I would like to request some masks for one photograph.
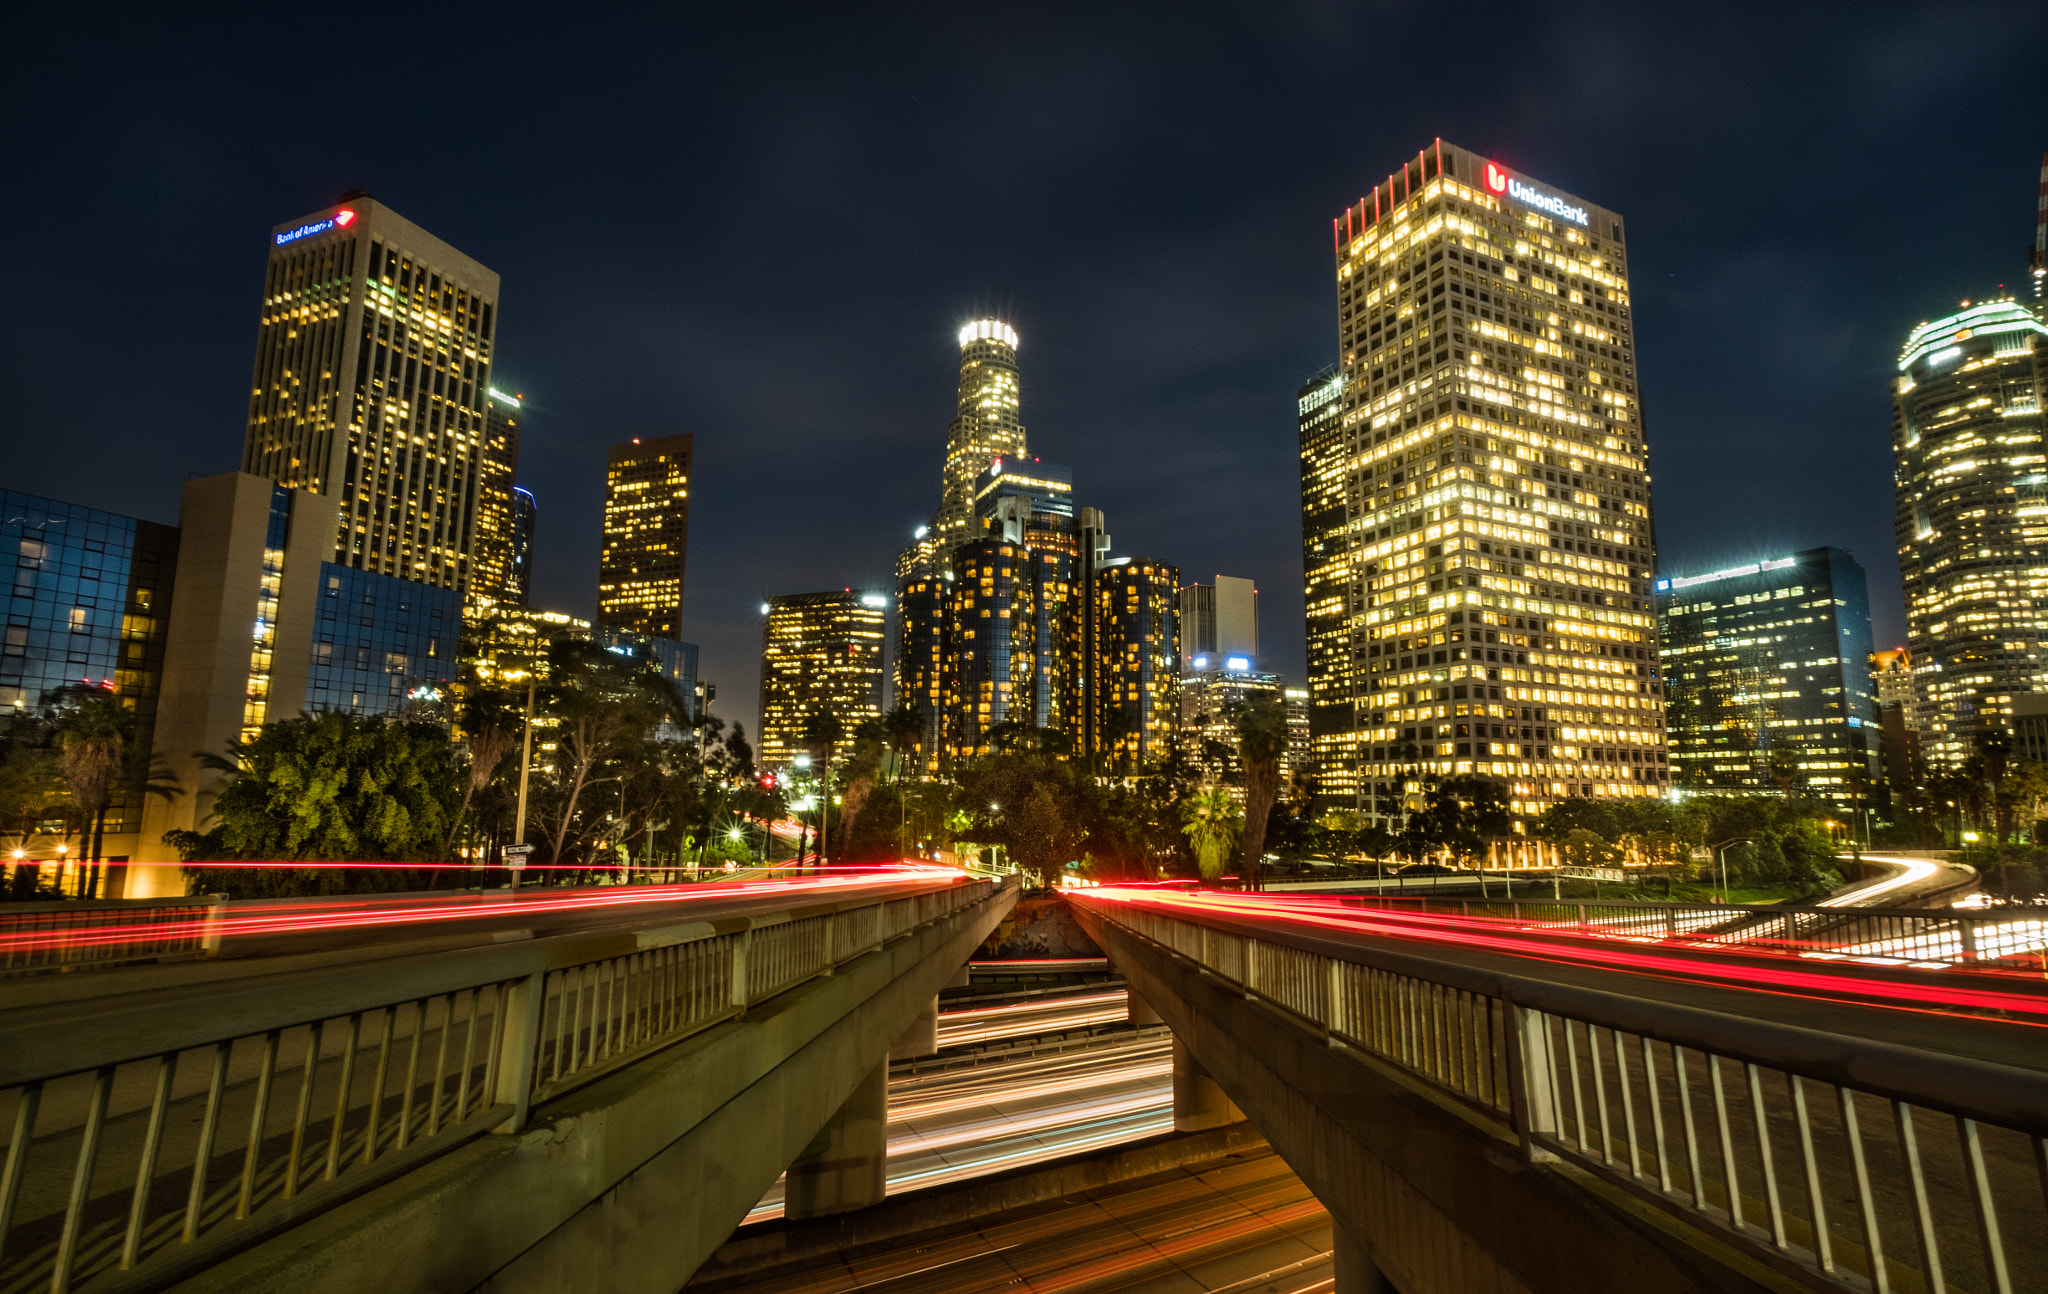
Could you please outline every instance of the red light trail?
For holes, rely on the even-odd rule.
[[[1613,937],[1579,931],[1531,930],[1503,931],[1501,920],[1433,914],[1392,913],[1346,906],[1342,900],[1104,887],[1087,891],[1091,897],[1157,909],[1171,916],[1175,909],[1199,908],[1237,917],[1293,925],[1317,934],[1363,935],[1505,954],[1521,958],[1806,998],[1913,1011],[1952,1012],[1958,1008],[2001,1012],[2033,1026],[2048,1025],[2048,995],[1983,988],[1961,983],[1938,986],[1877,978],[1860,968],[1823,971],[1745,964],[1736,957],[1774,955],[1747,950],[1687,948],[1688,956],[1654,952],[1631,940],[1628,947],[1612,947]],[[2032,976],[2004,970],[1977,970],[1971,975],[2036,982]]]
[[[711,883],[591,887],[559,892],[529,891],[517,897],[507,890],[502,898],[447,895],[441,903],[423,901],[428,895],[340,896],[326,901],[236,902],[218,916],[199,913],[184,921],[102,926],[70,931],[31,931],[0,933],[0,954],[68,947],[90,947],[213,936],[223,939],[535,915],[587,912],[664,903],[682,906],[772,895],[812,894],[822,899],[883,880],[949,882],[963,878],[959,871],[925,863],[832,866],[827,874]],[[283,863],[208,864],[227,867],[361,867],[404,869],[415,864]]]

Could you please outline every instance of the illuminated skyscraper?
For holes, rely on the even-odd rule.
[[[978,320],[960,329],[961,363],[954,418],[949,428],[940,507],[931,523],[917,529],[910,544],[898,556],[896,574],[898,638],[895,662],[895,704],[917,705],[927,719],[922,745],[927,772],[938,768],[944,700],[945,620],[953,546],[981,537],[974,519],[974,485],[997,458],[1023,459],[1026,455],[1025,432],[1019,418],[1018,335],[999,320]]]
[[[1050,735],[1057,748],[1071,751],[1079,740],[1080,618],[1075,584],[1078,556],[1068,469],[1030,460],[996,462],[977,479],[974,493],[975,517],[982,536],[953,547],[944,628],[943,750],[954,759],[987,752],[994,730]]]
[[[1397,812],[1411,770],[1496,778],[1524,820],[1564,796],[1655,796],[1669,783],[1654,613],[1648,598],[1653,539],[1621,217],[1497,163],[1436,141],[1333,223],[1340,371],[1304,391],[1300,402],[1312,724],[1325,804],[1380,815]]]
[[[1103,772],[1132,775],[1166,756],[1180,727],[1179,682],[1179,569],[1146,557],[1109,559],[1094,575],[1094,598],[1096,603],[1095,654],[1091,667],[1095,674],[1097,759]]]
[[[515,486],[512,492],[512,520],[511,571],[507,597],[521,605],[530,604],[533,548],[537,526],[537,503],[531,492]]]
[[[520,396],[486,388],[485,425],[477,506],[478,523],[473,547],[469,596],[523,604],[517,557],[519,533],[515,499],[519,454]]]
[[[1022,459],[1027,455],[1025,430],[1019,419],[1018,335],[1009,325],[989,319],[968,324],[960,331],[961,361],[956,416],[949,427],[941,506],[931,527],[932,536],[943,546],[976,537],[973,526],[973,495],[976,481],[995,459]]]
[[[1180,590],[1180,616],[1183,668],[1196,671],[1222,667],[1221,660],[1226,657],[1242,657],[1251,662],[1259,657],[1258,594],[1253,580],[1219,575],[1211,585],[1191,584]],[[1207,658],[1205,665],[1192,664],[1198,658]]]
[[[1983,303],[1912,330],[1901,355],[1894,387],[1895,525],[1906,603],[1915,695],[1913,722],[1928,762],[1954,765],[1968,755],[1978,733],[2010,726],[2015,696],[2048,686],[2048,491],[2044,487],[2043,402],[2048,374],[2048,327],[2034,310],[2009,299]]]
[[[598,620],[604,624],[664,638],[680,638],[682,620],[693,435],[683,434],[616,445],[610,450],[599,585]]]
[[[1869,670],[1871,631],[1865,574],[1851,554],[1838,548],[1816,548],[1778,558],[1656,582],[1668,703],[1671,765],[1675,783],[1699,791],[1768,792],[1790,785],[1850,808],[1860,805],[1879,774],[1880,716]]]
[[[883,690],[883,656],[888,598],[878,591],[843,590],[772,598],[765,604],[758,759],[765,766],[785,769],[805,749],[802,737],[805,721],[815,714],[832,713],[850,730],[862,719],[879,715]]]
[[[339,564],[447,588],[463,588],[469,580],[499,277],[490,270],[363,194],[272,230],[243,461],[244,472],[338,500],[341,515],[332,558]]]

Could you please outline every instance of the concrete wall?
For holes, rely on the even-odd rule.
[[[1557,1162],[1532,1163],[1516,1140],[1413,1077],[1352,1048],[1330,1044],[1309,1028],[1210,977],[1147,941],[1078,908],[1077,917],[1139,993],[1365,1252],[1346,1254],[1353,1281],[1364,1259],[1404,1294],[1505,1294],[1510,1291],[1789,1291],[1802,1286],[1702,1234],[1682,1228],[1619,1189]]]
[[[435,1294],[460,1290],[521,1291],[603,1290],[610,1294],[673,1294],[719,1246],[790,1162],[797,1157],[1015,901],[1016,888],[1010,888],[750,1011],[744,1018],[706,1031],[539,1108],[524,1132],[475,1141],[175,1287],[190,1292],[231,1289],[249,1294]]]
[[[211,808],[226,775],[203,767],[202,754],[224,755],[242,728],[274,482],[239,472],[186,481],[180,502],[181,539],[154,744],[155,758],[180,787],[176,799],[149,799],[134,856],[140,863],[175,863],[178,855],[162,843],[163,833],[172,829],[203,831],[210,826]],[[294,490],[285,565],[274,634],[267,719],[295,717],[303,709],[316,616],[320,563],[330,555],[339,513],[336,501]],[[185,883],[174,867],[128,867],[124,898],[182,894]]]

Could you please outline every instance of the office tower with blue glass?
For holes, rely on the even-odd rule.
[[[1721,569],[1660,579],[1656,581],[1675,785],[1691,791],[1801,793],[1855,807],[1864,803],[1882,773],[1879,710],[1870,672],[1871,636],[1867,584],[1862,566],[1843,549],[1823,547]]]

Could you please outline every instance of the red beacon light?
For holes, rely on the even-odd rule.
[[[333,218],[336,228],[345,228],[357,218],[357,213],[350,209],[344,208],[336,213]]]

